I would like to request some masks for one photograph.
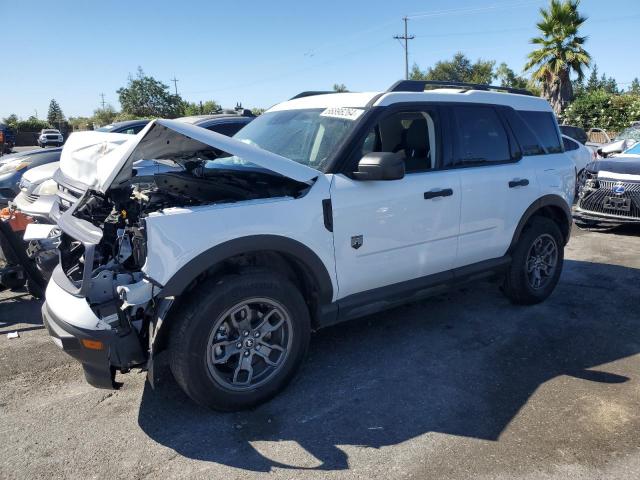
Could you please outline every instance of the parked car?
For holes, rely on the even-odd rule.
[[[635,121],[632,125],[624,130],[614,138],[611,142],[601,146],[597,150],[598,155],[603,158],[605,158],[619,154],[627,150],[640,141],[640,123]]]
[[[569,239],[576,167],[563,150],[560,132],[549,103],[524,91],[500,87],[402,80],[385,92],[308,95],[274,106],[230,138],[179,121],[155,120],[127,145],[94,152],[95,171],[84,170],[72,151],[83,149],[82,136],[64,150],[60,170],[67,182],[85,186],[82,199],[63,205],[54,215],[61,231],[60,258],[47,288],[43,320],[56,344],[83,363],[86,380],[94,386],[113,389],[115,372],[140,367],[149,369],[151,382],[161,357],[166,357],[179,386],[197,403],[221,410],[249,408],[272,397],[290,381],[305,355],[312,330],[415,300],[470,279],[498,276],[506,296],[515,304],[536,304],[553,292],[562,270],[564,246]],[[135,186],[133,162],[144,158],[180,164],[184,171],[156,175],[154,186],[143,190]]]
[[[585,169],[578,182],[578,201],[572,212],[577,225],[584,228],[607,226],[613,227],[624,224],[640,224],[640,143],[636,143],[633,147],[618,155],[590,163]]]
[[[37,141],[39,146],[42,148],[52,145],[58,147],[63,146],[64,140],[63,136],[58,129],[42,129]]]
[[[585,146],[585,145],[566,135],[562,135],[563,140],[564,150],[573,161],[579,176],[588,163],[597,160],[597,154],[591,149]]]
[[[33,150],[11,154],[0,158],[0,206],[6,206],[19,192],[19,184],[24,173],[33,168],[46,164],[59,161],[61,148],[55,148],[44,150]]]
[[[11,153],[11,152],[15,145],[15,133],[13,129],[7,125],[0,124],[0,132],[4,140],[4,149],[2,153]]]
[[[571,138],[575,140],[584,145],[588,142],[588,136],[586,132],[580,127],[568,125],[560,125],[560,129],[562,134]]]
[[[135,120],[116,122],[112,123],[96,129],[95,131],[110,133],[120,133],[134,135],[138,133],[149,123],[150,119],[139,119]]]

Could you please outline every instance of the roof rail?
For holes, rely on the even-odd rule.
[[[290,98],[289,100],[292,100],[305,97],[320,95],[336,93],[338,93],[334,91],[304,91]]]
[[[492,90],[524,95],[535,96],[531,91],[524,89],[491,85],[449,81],[410,80],[400,80],[393,84],[386,92],[424,92],[426,87],[430,86],[444,88],[459,88],[467,90],[475,90],[490,91]]]

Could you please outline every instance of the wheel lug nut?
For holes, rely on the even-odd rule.
[[[255,331],[257,332],[254,332],[254,337],[258,338],[260,336],[260,332],[259,331]]]
[[[250,352],[249,351],[245,351],[244,354],[245,358],[246,357],[250,355]]]
[[[242,343],[238,342],[237,344],[236,342],[236,347],[239,348],[241,348],[242,347]]]
[[[249,332],[245,330],[243,333],[243,334],[245,337],[249,335]]]

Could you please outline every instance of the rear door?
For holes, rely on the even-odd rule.
[[[449,107],[453,147],[452,167],[459,171],[461,186],[461,213],[456,266],[461,267],[501,257],[506,253],[517,225],[525,211],[538,197],[538,184],[534,164],[529,157],[524,157],[501,108],[490,106],[468,104]]]

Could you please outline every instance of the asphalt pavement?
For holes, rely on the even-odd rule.
[[[145,381],[145,373],[135,372],[117,377],[125,384],[119,391],[97,390],[84,383],[80,366],[56,348],[41,325],[38,302],[17,292],[3,292],[0,302],[0,478],[206,478],[210,479],[287,478],[552,479],[640,478],[640,229],[626,229],[613,232],[575,232],[567,249],[565,267],[558,287],[548,302],[532,307],[511,306],[493,282],[476,284],[430,299],[314,333],[308,359],[295,381],[280,396],[251,412],[220,414],[195,406],[179,389],[167,371],[155,392]],[[6,333],[17,331],[21,337],[9,340]]]

